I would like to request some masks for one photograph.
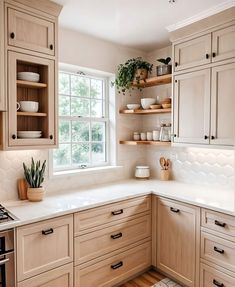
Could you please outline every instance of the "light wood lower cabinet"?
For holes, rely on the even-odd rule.
[[[73,263],[60,267],[53,270],[34,277],[30,279],[18,283],[17,287],[73,287]]]
[[[224,270],[218,271],[220,270],[211,267],[205,264],[202,264],[201,262],[200,273],[200,287],[234,287],[235,285],[235,277],[233,277],[225,273]]]
[[[65,216],[28,225],[17,228],[17,275],[18,281],[21,281],[44,272],[71,262],[73,261],[73,215]]]
[[[146,214],[138,218],[133,220],[125,221],[121,223],[115,224],[114,226],[106,228],[83,235],[75,238],[74,242],[75,256],[74,260],[76,265],[90,260],[105,254],[109,253],[122,247],[127,246],[135,242],[137,242],[143,239],[151,236],[151,218],[150,214]]]
[[[111,287],[147,268],[151,265],[151,241],[149,241],[122,253],[112,256],[111,254],[110,258],[101,261],[90,266],[83,267],[82,265],[75,267],[75,287]]]
[[[178,203],[177,202],[160,198],[158,202],[157,229],[157,268],[173,277],[187,286],[193,287],[194,286],[198,286],[199,274],[198,276],[199,268],[199,260],[200,228],[200,209],[196,207],[184,204]]]

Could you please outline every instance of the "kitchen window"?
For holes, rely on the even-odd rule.
[[[109,133],[108,88],[108,78],[104,77],[85,74],[81,72],[77,73],[60,70],[59,75],[59,148],[53,152],[53,171],[65,171],[104,166],[109,164]]]

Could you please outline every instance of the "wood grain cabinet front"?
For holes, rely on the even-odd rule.
[[[17,287],[73,287],[73,264],[71,263],[55,269],[44,273],[34,277],[18,283]]]
[[[139,241],[145,238],[151,238],[151,219],[150,214],[146,214],[136,219],[116,224],[114,226],[105,228],[80,236],[76,237],[74,242],[75,256],[75,265],[80,264],[95,258],[109,253],[115,250],[117,250],[123,247]]]
[[[142,196],[136,198],[115,203],[79,212],[74,215],[74,228],[75,236],[88,233],[98,229],[102,229],[105,227],[112,225],[117,221],[131,219],[131,217],[135,216],[144,212],[151,211],[151,196]]]
[[[0,3],[0,111],[2,111],[6,110],[6,96],[4,91],[5,81],[5,74],[4,76],[5,71],[4,54],[4,9],[3,0],[1,0]]]
[[[200,240],[200,209],[196,207],[179,203],[170,200],[160,199],[158,201],[157,230],[157,268],[181,282],[185,285],[190,287],[197,286],[199,278],[199,260],[200,252],[199,246]]]
[[[55,23],[49,21],[40,17],[35,16],[28,13],[7,7],[7,23],[8,21],[7,29],[7,33],[8,45],[25,49],[30,51],[39,52],[44,54],[55,55]]]
[[[17,228],[17,275],[18,281],[21,281],[31,277],[50,270],[59,266],[69,263],[73,261],[73,216],[71,215],[66,216],[44,221],[37,223],[24,226]]]
[[[174,48],[174,63],[175,71],[178,71],[210,63],[211,61],[211,34],[206,34],[208,35],[201,36],[175,45]]]
[[[85,265],[85,266],[82,265],[75,267],[75,287],[111,287],[132,276],[139,272],[143,271],[151,265],[151,242],[149,241],[138,246],[130,249],[117,255],[111,255],[109,259],[100,260],[100,262],[93,264],[89,266]]]

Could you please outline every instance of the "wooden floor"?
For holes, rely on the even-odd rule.
[[[126,283],[120,286],[121,287],[148,287],[152,286],[156,283],[160,281],[165,278],[164,276],[159,274],[155,271],[153,270],[151,270],[141,275]]]

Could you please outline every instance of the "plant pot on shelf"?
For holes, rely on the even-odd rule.
[[[148,73],[147,69],[137,69],[135,73],[134,80],[135,81],[146,80],[148,76]]]
[[[172,73],[172,65],[160,65],[156,67],[157,76],[160,76],[170,74]]]
[[[38,202],[43,200],[45,193],[45,191],[43,187],[35,188],[28,187],[27,192],[27,196],[29,201],[34,202]]]

